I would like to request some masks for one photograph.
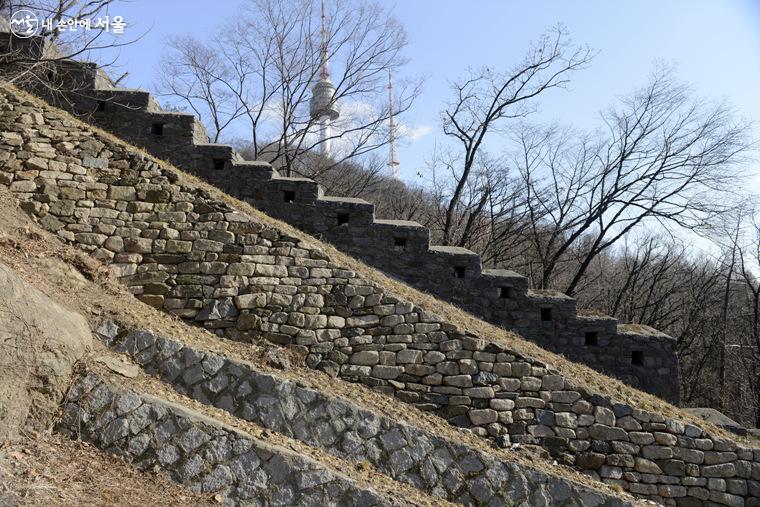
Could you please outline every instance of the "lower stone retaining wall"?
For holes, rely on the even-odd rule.
[[[149,373],[158,375],[180,392],[206,404],[215,406],[243,419],[353,461],[366,462],[393,479],[410,484],[426,493],[465,505],[480,506],[504,505],[559,506],[596,505],[622,506],[631,504],[564,479],[495,458],[464,445],[447,440],[427,431],[362,409],[350,402],[256,370],[252,365],[198,350],[171,339],[157,336],[148,330],[120,331],[112,322],[105,322],[97,332],[113,350],[127,353]]]
[[[358,486],[356,482],[291,451],[268,444],[177,405],[147,396],[121,390],[105,382],[95,375],[88,375],[75,384],[66,403],[60,429],[74,436],[79,435],[103,449],[118,453],[134,463],[139,469],[165,470],[173,479],[195,491],[217,493],[223,497],[226,504],[279,506],[308,505],[361,505],[376,506],[407,505],[404,501],[382,496],[371,489]]]
[[[507,445],[512,442],[540,444],[564,461],[634,493],[674,504],[699,505],[703,500],[730,505],[754,504],[760,493],[760,451],[744,448],[729,440],[712,436],[698,427],[633,408],[587,389],[561,373],[502,344],[467,332],[327,257],[323,250],[257,218],[238,211],[218,197],[183,181],[181,175],[52,111],[45,111],[6,92],[0,96],[0,179],[44,227],[110,265],[111,271],[140,299],[229,338],[243,340],[261,337],[303,349],[307,365],[351,381],[358,381]]]

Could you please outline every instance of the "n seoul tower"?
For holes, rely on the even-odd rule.
[[[310,117],[319,124],[320,136],[320,151],[326,157],[331,157],[331,135],[330,130],[331,122],[339,118],[340,114],[337,102],[335,98],[335,88],[330,79],[328,62],[328,36],[324,0],[321,1],[321,20],[322,24],[321,39],[321,68],[320,79],[313,87],[310,105]]]

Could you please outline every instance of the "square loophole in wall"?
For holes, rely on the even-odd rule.
[[[467,269],[463,266],[454,266],[453,268],[454,276],[455,278],[459,278],[461,279],[465,278],[466,270]]]
[[[96,107],[95,111],[98,112],[105,112],[106,110],[106,101],[102,100],[98,100],[96,104]]]
[[[513,288],[509,286],[505,286],[503,287],[499,287],[498,290],[498,297],[501,299],[512,299],[513,295]]]
[[[296,192],[292,190],[284,190],[283,193],[284,202],[289,203],[291,203],[295,202],[296,198]]]
[[[338,213],[337,216],[337,223],[340,227],[340,225],[345,225],[349,224],[350,218],[349,214],[347,213]]]
[[[151,124],[151,134],[153,135],[160,136],[164,135],[164,123],[158,122],[156,122]]]
[[[631,354],[631,364],[635,366],[643,366],[644,364],[644,351],[638,350],[634,350]]]
[[[227,160],[218,158],[214,158],[212,164],[213,162],[213,169],[216,170],[223,170],[225,167],[226,161]]]
[[[394,250],[399,251],[405,251],[407,246],[407,238],[399,237],[394,237]]]
[[[584,346],[598,346],[599,342],[598,340],[599,336],[597,331],[587,331],[584,335]]]
[[[552,321],[553,316],[553,312],[552,308],[546,307],[544,307],[540,309],[540,317],[541,321]]]

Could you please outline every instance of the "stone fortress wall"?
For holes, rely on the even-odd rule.
[[[360,382],[503,444],[522,443],[541,445],[563,462],[578,467],[594,477],[635,494],[670,505],[760,505],[760,449],[752,449],[688,423],[612,399],[500,341],[476,335],[396,295],[388,289],[331,259],[323,250],[272,225],[259,216],[238,211],[220,197],[185,180],[182,175],[125,146],[88,129],[64,115],[6,89],[0,92],[0,184],[7,186],[42,226],[100,259],[142,300],[233,339],[263,336],[278,343],[292,345],[304,351],[306,364],[346,380]]]
[[[230,146],[210,143],[201,123],[193,115],[163,111],[147,91],[115,89],[105,75],[93,63],[62,61],[50,67],[49,78],[76,91],[53,95],[37,89],[47,100],[185,170],[200,177],[230,194],[331,244],[391,276],[462,308],[479,317],[514,331],[546,348],[673,402],[679,401],[678,369],[674,339],[647,327],[620,325],[613,317],[578,314],[575,299],[555,291],[530,290],[527,278],[509,270],[483,269],[480,257],[466,248],[430,245],[428,229],[415,222],[377,219],[374,214],[374,205],[360,199],[325,196],[317,183],[305,178],[283,177],[269,164],[243,161]],[[14,43],[32,44],[30,40],[9,39]]]

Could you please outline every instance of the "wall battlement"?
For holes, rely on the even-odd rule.
[[[429,231],[419,223],[376,219],[373,204],[357,199],[326,196],[316,182],[308,179],[282,177],[270,164],[243,161],[230,146],[210,143],[201,123],[192,115],[162,111],[155,100],[145,91],[116,89],[92,63],[60,62],[52,71],[59,82],[75,83],[76,92],[52,95],[44,90],[36,90],[43,98],[197,176],[274,217],[285,221],[406,283],[456,305],[479,317],[516,332],[546,348],[673,402],[678,402],[678,369],[674,339],[651,329],[641,330],[620,325],[613,317],[578,314],[574,299],[558,292],[531,290],[525,277],[507,270],[483,269],[480,256],[464,248],[430,245]]]

